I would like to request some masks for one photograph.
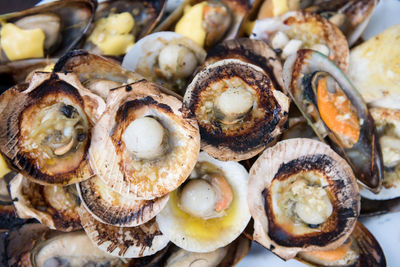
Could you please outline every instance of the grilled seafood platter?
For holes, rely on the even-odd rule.
[[[400,120],[398,71],[399,25],[393,26],[367,41],[359,39],[379,1],[373,0],[334,1],[330,0],[301,1],[297,0],[185,0],[181,1],[149,0],[68,0],[55,2],[0,16],[0,266],[236,266],[248,254],[267,259],[268,253],[288,266],[295,260],[310,266],[378,266],[393,265],[386,242],[373,228],[367,229],[376,214],[400,212]]]

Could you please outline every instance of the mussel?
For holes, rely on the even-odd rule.
[[[100,97],[92,93],[88,89],[84,88],[74,74],[50,73],[36,73],[31,80],[29,86],[27,84],[13,87],[0,96],[0,150],[12,167],[31,180],[44,185],[67,185],[90,178],[93,174],[88,161],[88,152],[91,134],[91,128],[105,109],[105,103]]]
[[[338,67],[324,55],[318,52],[310,50],[301,50],[287,59],[284,65],[284,72],[283,77],[285,86],[294,102],[322,142],[327,135],[335,150],[348,161],[359,181],[370,190],[376,193],[380,190],[383,177],[383,164],[382,155],[374,122],[361,96],[348,79]]]
[[[285,260],[295,257],[300,252],[329,250],[337,248],[345,242],[352,232],[356,224],[360,208],[360,200],[357,183],[351,168],[342,158],[326,145],[318,141],[308,139],[296,138],[282,141],[264,151],[251,168],[248,193],[248,203],[251,214],[254,220],[254,228],[253,239]]]
[[[0,15],[2,23],[0,31],[0,41],[1,49],[0,62],[3,63],[10,61],[32,58],[41,58],[50,56],[55,57],[59,57],[77,45],[81,38],[85,33],[93,19],[97,5],[97,1],[93,0],[72,0],[68,1],[58,1],[34,7],[23,11]]]

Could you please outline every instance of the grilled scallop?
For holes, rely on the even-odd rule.
[[[120,63],[112,59],[103,57],[95,54],[90,53],[84,50],[73,50],[60,58],[54,66],[54,72],[72,72],[77,75],[80,81],[85,87],[106,100],[111,89],[143,79],[141,75],[127,70],[121,67]]]
[[[136,227],[117,227],[101,223],[91,216],[89,212],[84,207],[80,207],[79,213],[83,227],[93,244],[101,250],[111,255],[126,258],[137,258],[152,255],[164,248],[168,244],[169,240],[160,232],[155,219]]]
[[[276,88],[269,77],[262,69],[255,65],[236,59],[225,59],[209,65],[199,72],[188,87],[184,97],[184,103],[183,107],[186,117],[195,117],[199,125],[202,142],[202,149],[215,158],[222,160],[232,160],[237,161],[251,158],[260,152],[280,134],[287,119],[289,104],[289,98]]]
[[[81,229],[80,221],[78,213],[79,203],[79,198],[74,185],[64,187],[58,186],[45,186],[31,182],[20,174],[17,174],[10,183],[10,195],[13,200],[15,210],[18,217],[26,219],[29,218],[34,218],[51,229],[68,232]]]
[[[345,73],[348,69],[349,55],[349,50],[347,40],[340,30],[334,25],[319,15],[302,11],[293,11],[274,18],[268,18],[256,21],[255,25],[251,34],[251,38],[267,41],[273,49],[280,52],[280,56],[283,61],[287,59],[290,55],[295,54],[300,49],[312,49],[320,52],[324,54],[334,61]]]
[[[187,85],[188,81],[198,66],[203,62],[206,55],[206,51],[190,39],[174,32],[159,32],[148,35],[142,39],[133,46],[124,58],[122,65],[125,68],[136,72],[142,75],[148,79],[164,86],[181,94],[183,94]]]
[[[336,248],[344,243],[350,235],[356,224],[360,208],[360,199],[357,184],[353,173],[348,164],[326,145],[320,142],[309,139],[290,139],[281,142],[265,151],[257,160],[250,170],[248,201],[250,212],[254,220],[254,240],[284,259],[293,258],[298,253],[304,251],[311,251],[328,250]]]
[[[164,234],[175,244],[179,247],[192,252],[210,252],[227,245],[239,236],[247,225],[250,219],[246,199],[247,190],[248,174],[244,167],[235,162],[222,162],[212,158],[206,152],[201,152],[199,156],[198,162],[189,179],[178,189],[170,194],[170,198],[166,206],[156,218],[161,231]]]
[[[93,130],[92,144],[89,151],[91,164],[98,176],[112,189],[123,195],[132,194],[138,198],[150,200],[164,195],[175,189],[188,177],[196,162],[200,147],[198,127],[195,120],[183,118],[181,111],[181,103],[177,98],[161,93],[158,85],[145,81],[142,81],[114,90],[109,97],[107,109]]]
[[[284,91],[284,87],[282,77],[282,65],[277,55],[271,47],[266,42],[258,40],[246,38],[238,38],[240,39],[227,40],[214,46],[208,53],[205,61],[203,65],[207,66],[218,61],[226,59],[237,59],[261,67],[271,80],[275,88],[281,91]]]
[[[27,89],[20,91],[21,86],[14,87],[6,91],[0,98],[0,150],[14,168],[33,181],[45,185],[66,185],[87,179],[93,175],[88,160],[88,150],[90,143],[92,126],[98,119],[105,108],[104,101],[83,87],[75,75],[58,73],[35,73]]]
[[[157,215],[162,209],[168,201],[168,195],[152,200],[138,200],[133,196],[123,196],[109,188],[102,180],[96,176],[77,185],[77,189],[83,204],[88,212],[97,220],[103,223],[123,227],[133,227],[145,223]]]

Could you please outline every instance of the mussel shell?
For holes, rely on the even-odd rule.
[[[304,9],[309,12],[317,13],[325,17],[329,20],[329,16],[334,16],[337,14],[342,14],[344,17],[344,21],[341,25],[337,25],[343,32],[346,36],[348,40],[350,46],[354,44],[361,35],[368,23],[377,4],[378,0],[350,0],[352,1],[344,0],[329,0],[312,6]]]
[[[38,183],[45,185],[65,185],[70,184],[87,179],[93,174],[88,162],[88,157],[87,153],[90,143],[87,137],[85,147],[82,146],[83,151],[78,166],[71,166],[62,160],[56,159],[65,165],[58,165],[62,170],[55,174],[43,168],[39,168],[34,159],[27,153],[22,151],[20,145],[22,134],[21,129],[31,127],[31,125],[21,125],[24,112],[34,109],[40,109],[37,105],[47,97],[53,99],[57,99],[62,96],[62,97],[80,107],[87,117],[89,125],[93,125],[99,118],[105,107],[104,101],[99,97],[93,94],[82,86],[74,74],[49,73],[35,73],[28,87],[26,84],[18,85],[8,90],[0,96],[0,146],[1,152],[12,168],[17,170],[30,179]]]
[[[223,59],[237,59],[258,66],[263,69],[270,79],[276,89],[284,92],[284,87],[282,77],[282,66],[280,61],[273,49],[268,46],[264,41],[246,38],[238,38],[240,39],[227,40],[214,46],[208,53],[205,61],[203,65],[207,66]]]
[[[123,195],[134,195],[139,199],[149,200],[163,196],[178,187],[188,177],[196,162],[200,148],[200,138],[196,121],[190,118],[184,118],[181,107],[182,103],[176,98],[162,93],[157,84],[143,80],[114,90],[107,104],[107,109],[98,123],[94,126],[92,143],[90,150],[90,162],[96,173],[109,187]],[[142,161],[131,157],[121,137],[127,126],[135,119],[142,116],[155,116],[169,132],[169,141],[172,145],[164,156],[154,161]],[[154,178],[153,182],[149,183],[149,178]],[[137,170],[129,168],[134,165]]]
[[[273,147],[266,149],[253,165],[250,171],[248,198],[248,203],[254,222],[254,228],[253,239],[284,259],[293,258],[299,251],[328,250],[338,247],[349,237],[355,226],[360,211],[360,200],[357,183],[350,167],[342,158],[326,145],[318,141],[308,139],[296,138],[279,142]],[[279,180],[302,171],[309,171],[316,170],[329,181],[329,190],[334,195],[332,200],[333,212],[325,223],[327,227],[321,228],[316,232],[304,234],[295,234],[284,228],[284,224],[277,224],[276,219],[277,213],[275,213],[273,204],[269,201],[273,193],[268,189],[275,179]]]
[[[9,22],[14,22],[24,17],[44,13],[53,13],[57,15],[61,18],[62,30],[60,34],[62,39],[56,50],[45,56],[59,57],[76,46],[89,27],[94,17],[97,6],[97,0],[70,0],[68,1],[55,1],[47,4],[39,5],[29,9],[17,12],[1,15],[0,14],[0,19]],[[3,63],[9,60],[0,62]]]
[[[184,98],[183,110],[188,118],[197,118],[199,126],[202,144],[202,149],[215,158],[222,160],[231,160],[238,161],[248,159],[258,154],[270,143],[274,141],[281,132],[287,118],[289,106],[289,101],[284,94],[275,88],[271,78],[260,68],[255,65],[247,63],[237,59],[225,59],[210,65],[198,72],[187,89]],[[200,121],[199,116],[203,113],[202,109],[205,101],[202,96],[211,90],[213,83],[219,82],[233,77],[237,77],[250,86],[255,91],[256,97],[257,107],[262,110],[262,117],[254,115],[252,110],[243,120],[243,123],[236,123],[233,129],[223,129],[220,122],[214,118],[209,121]],[[251,126],[243,126],[244,122],[249,123]]]
[[[156,222],[155,219],[136,227],[118,227],[104,224],[93,218],[83,206],[79,210],[79,214],[81,218],[82,224],[85,231],[91,240],[93,244],[103,251],[113,256],[128,258],[136,258],[155,254],[157,252],[166,247],[169,241],[160,231]]]
[[[398,198],[391,199],[385,200],[372,200],[364,198],[361,198],[361,216],[374,216],[383,214],[388,213],[396,212],[400,212],[400,197]]]
[[[60,187],[55,191],[56,193],[50,195],[48,191],[54,190],[53,186],[45,186],[31,182],[20,174],[17,174],[10,183],[10,194],[13,200],[14,207],[19,218],[27,219],[30,218],[34,218],[51,229],[67,232],[74,231],[82,228],[77,210],[79,206],[79,200],[76,190],[74,193],[74,186],[69,186],[73,188]],[[61,191],[66,196],[64,200],[60,195]],[[63,202],[67,198],[68,203]]]
[[[133,196],[123,196],[113,191],[104,184],[101,179],[96,176],[78,184],[77,185],[77,189],[82,202],[86,209],[94,218],[103,223],[121,227],[133,227],[147,222],[157,215],[165,206],[168,200],[168,195],[152,200],[138,200]]]
[[[310,84],[311,77],[318,72],[322,71],[328,73],[338,83],[348,99],[355,108],[360,122],[360,136],[357,142],[351,148],[344,148],[333,132],[325,126],[328,132],[328,136],[332,142],[332,145],[336,152],[346,159],[351,166],[358,180],[369,189],[375,193],[379,192],[383,178],[383,160],[378,137],[374,122],[368,109],[361,96],[341,70],[331,61],[326,57],[320,53],[312,50],[302,49],[287,59],[284,65],[283,77],[286,89],[293,100],[322,142],[323,140],[321,134],[315,127],[313,120],[306,109],[305,99],[318,109],[317,105],[316,94],[313,90]]]
[[[367,266],[386,267],[386,261],[385,256],[381,247],[378,242],[374,237],[363,224],[357,221],[356,225],[349,239],[352,239],[352,242],[355,242],[355,249],[358,255],[357,261],[350,264],[340,265],[341,266],[347,266],[358,267]],[[308,265],[315,266],[338,266],[333,262],[329,262],[329,261],[324,264],[318,263],[308,260],[301,255],[299,255],[296,259]]]

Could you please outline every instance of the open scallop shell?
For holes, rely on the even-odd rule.
[[[111,89],[143,79],[141,75],[127,70],[121,67],[120,63],[112,59],[103,57],[95,54],[90,53],[84,50],[73,50],[61,57],[54,66],[54,72],[71,72],[78,76],[81,83],[87,88],[105,99],[107,98],[108,94]],[[91,84],[95,81],[110,81],[110,83],[106,83],[106,86],[92,88]]]
[[[92,142],[89,152],[91,165],[98,176],[112,189],[123,195],[132,194],[138,198],[150,200],[164,195],[177,188],[188,177],[196,162],[200,147],[200,138],[196,121],[192,119],[184,119],[181,110],[181,103],[177,98],[161,93],[158,85],[145,81],[140,81],[114,90],[109,97],[108,108],[94,128]],[[171,147],[163,157],[153,161],[136,160],[127,149],[121,137],[126,128],[133,120],[143,116],[154,116],[169,132],[168,141]]]
[[[35,73],[27,89],[20,91],[20,86],[13,87],[0,96],[0,150],[12,166],[28,178],[43,185],[66,185],[87,179],[93,175],[92,171],[89,165],[87,152],[90,144],[90,128],[99,118],[105,108],[105,104],[102,99],[83,87],[75,75],[58,73]],[[36,141],[30,135],[34,129],[38,130],[35,124],[43,125],[37,121],[44,118],[38,117],[41,110],[47,107],[51,108],[56,105],[69,106],[74,108],[85,126],[84,139],[80,141],[76,148],[56,157],[46,158],[42,155],[44,150],[36,150]]]
[[[320,15],[302,11],[292,11],[273,18],[268,18],[256,21],[251,37],[251,38],[264,40],[270,43],[272,42],[271,38],[276,32],[281,31],[287,34],[289,38],[303,41],[302,48],[310,49],[314,44],[322,44],[327,46],[332,54],[334,60],[341,69],[346,72],[348,68],[349,56],[349,50],[347,41],[345,37],[339,29]]]
[[[147,222],[157,215],[164,207],[168,200],[168,195],[152,200],[138,200],[133,196],[123,196],[114,191],[102,182],[103,181],[96,176],[78,184],[77,185],[77,189],[83,205],[84,205],[87,211],[89,211],[94,218],[103,223],[121,227],[133,227]]]
[[[255,65],[247,63],[237,59],[225,59],[209,65],[197,73],[190,85],[188,87],[184,97],[184,103],[183,108],[186,116],[196,118],[199,124],[202,143],[202,149],[215,158],[222,160],[232,160],[237,161],[251,158],[259,153],[280,134],[287,119],[289,107],[289,99],[282,92],[277,90],[271,80],[262,69]],[[236,123],[228,125],[219,122],[213,112],[209,111],[207,106],[210,102],[212,111],[216,97],[226,90],[227,86],[225,86],[221,89],[213,87],[226,81],[229,82],[234,78],[250,87],[254,95],[254,101],[252,109],[242,120]]]
[[[326,145],[318,141],[307,139],[296,138],[283,141],[268,149],[260,156],[250,170],[250,175],[248,195],[248,203],[251,214],[254,220],[254,240],[284,259],[293,258],[298,252],[305,251],[326,250],[333,249],[341,245],[350,235],[356,224],[360,208],[360,198],[355,178],[349,164]],[[277,221],[281,216],[276,203],[277,192],[271,192],[271,186],[277,181],[283,181],[302,171],[316,171],[327,181],[326,188],[330,191],[333,211],[326,221],[315,230],[295,233],[290,227],[294,227],[289,222],[287,227]]]
[[[56,186],[45,186],[34,183],[25,178],[21,174],[17,174],[10,183],[10,194],[13,200],[14,207],[17,215],[21,218],[34,218],[51,229],[68,232],[81,229],[80,221],[78,213],[79,203],[79,199],[74,184],[66,187]]]
[[[212,164],[214,168],[218,168],[223,173],[224,177],[230,186],[233,192],[233,199],[231,205],[226,212],[220,217],[205,219],[191,216],[179,207],[177,192],[172,193],[174,197],[171,196],[169,201],[166,206],[156,218],[157,222],[162,233],[166,235],[175,245],[188,251],[195,252],[210,252],[227,245],[237,238],[243,231],[247,225],[250,219],[246,198],[248,178],[248,174],[244,167],[236,162],[223,162],[210,157],[206,152],[201,152],[199,156],[198,163]]]
[[[94,219],[83,206],[79,210],[82,226],[94,245],[103,251],[113,256],[128,258],[135,258],[142,257],[154,254],[162,249],[167,245],[169,241],[160,231],[157,224],[154,219],[146,223],[136,227],[118,227],[104,224]]]
[[[263,69],[266,74],[271,80],[275,88],[284,92],[284,87],[282,77],[282,66],[280,60],[272,48],[270,48],[266,42],[258,40],[246,38],[238,38],[240,39],[227,40],[214,46],[208,53],[204,65],[207,66],[220,60],[227,59],[238,59],[251,64],[258,66]]]
[[[46,51],[45,57],[51,56],[53,57],[57,57],[61,56],[76,46],[89,27],[94,17],[97,6],[97,1],[93,0],[70,0],[68,1],[54,1],[50,3],[39,5],[29,9],[17,12],[0,15],[1,20],[13,23],[20,19],[28,16],[44,14],[54,14],[60,18],[61,22],[61,31],[59,34],[61,39],[55,47],[52,47],[50,51]],[[0,62],[3,63],[9,61],[9,60],[0,56]]]
[[[131,48],[123,59],[122,66],[125,68],[138,73],[149,80],[157,83],[178,92],[182,92],[182,85],[178,85],[177,80],[180,78],[168,80],[156,74],[159,72],[158,61],[158,57],[162,49],[168,45],[174,44],[181,45],[189,49],[196,57],[199,65],[203,62],[206,55],[206,51],[193,41],[184,36],[174,32],[158,32],[149,35],[143,38],[139,41]],[[186,85],[187,81],[183,83]]]

